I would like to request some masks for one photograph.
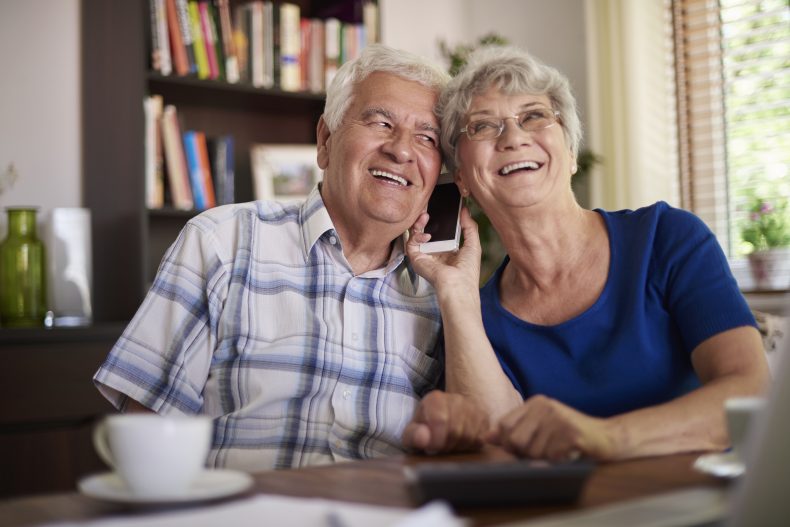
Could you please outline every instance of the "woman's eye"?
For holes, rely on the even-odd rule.
[[[383,121],[375,121],[369,124],[377,128],[386,129],[390,129],[391,127],[390,123]]]
[[[471,124],[471,128],[474,133],[478,133],[493,129],[499,129],[498,123],[491,121],[478,121]]]

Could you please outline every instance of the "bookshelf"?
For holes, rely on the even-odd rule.
[[[161,75],[150,70],[150,36],[148,0],[126,0],[120,3],[101,0],[83,0],[81,7],[82,43],[83,203],[92,210],[93,225],[94,313],[96,322],[129,320],[137,309],[165,251],[187,220],[198,212],[169,209],[148,210],[145,205],[143,98],[150,94],[162,95],[166,104],[174,104],[189,128],[204,131],[207,136],[232,135],[234,139],[236,202],[253,200],[249,147],[254,143],[314,143],[316,123],[323,109],[324,95],[254,87],[250,84]],[[290,0],[299,5],[303,15],[322,18],[335,17],[348,22],[361,22],[361,0]],[[245,2],[231,0],[231,7]]]

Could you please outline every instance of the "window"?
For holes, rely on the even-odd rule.
[[[785,0],[674,0],[671,4],[673,19],[678,109],[678,125],[682,206],[696,213],[710,226],[730,256],[742,256],[750,247],[740,239],[740,225],[745,218],[749,200],[754,195],[767,199],[790,199],[790,8]]]

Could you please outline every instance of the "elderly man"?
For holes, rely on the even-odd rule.
[[[382,46],[373,46],[339,70],[328,91],[325,110],[317,125],[318,161],[324,180],[301,205],[288,205],[263,201],[214,208],[190,220],[165,256],[154,283],[136,315],[93,379],[102,394],[121,410],[148,410],[163,414],[205,414],[214,417],[215,429],[209,465],[250,470],[293,467],[392,454],[401,450],[400,437],[421,396],[436,386],[443,366],[437,339],[441,322],[432,288],[412,271],[404,257],[403,235],[425,208],[440,171],[439,127],[434,108],[448,75],[419,57]]]

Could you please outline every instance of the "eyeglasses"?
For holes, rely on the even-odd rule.
[[[501,118],[497,117],[492,117],[473,121],[459,131],[459,135],[464,132],[470,140],[477,141],[493,140],[499,137],[505,129],[505,121],[513,118],[520,129],[527,132],[533,132],[547,128],[558,122],[560,115],[559,111],[554,111],[547,108],[532,108],[515,115]]]

